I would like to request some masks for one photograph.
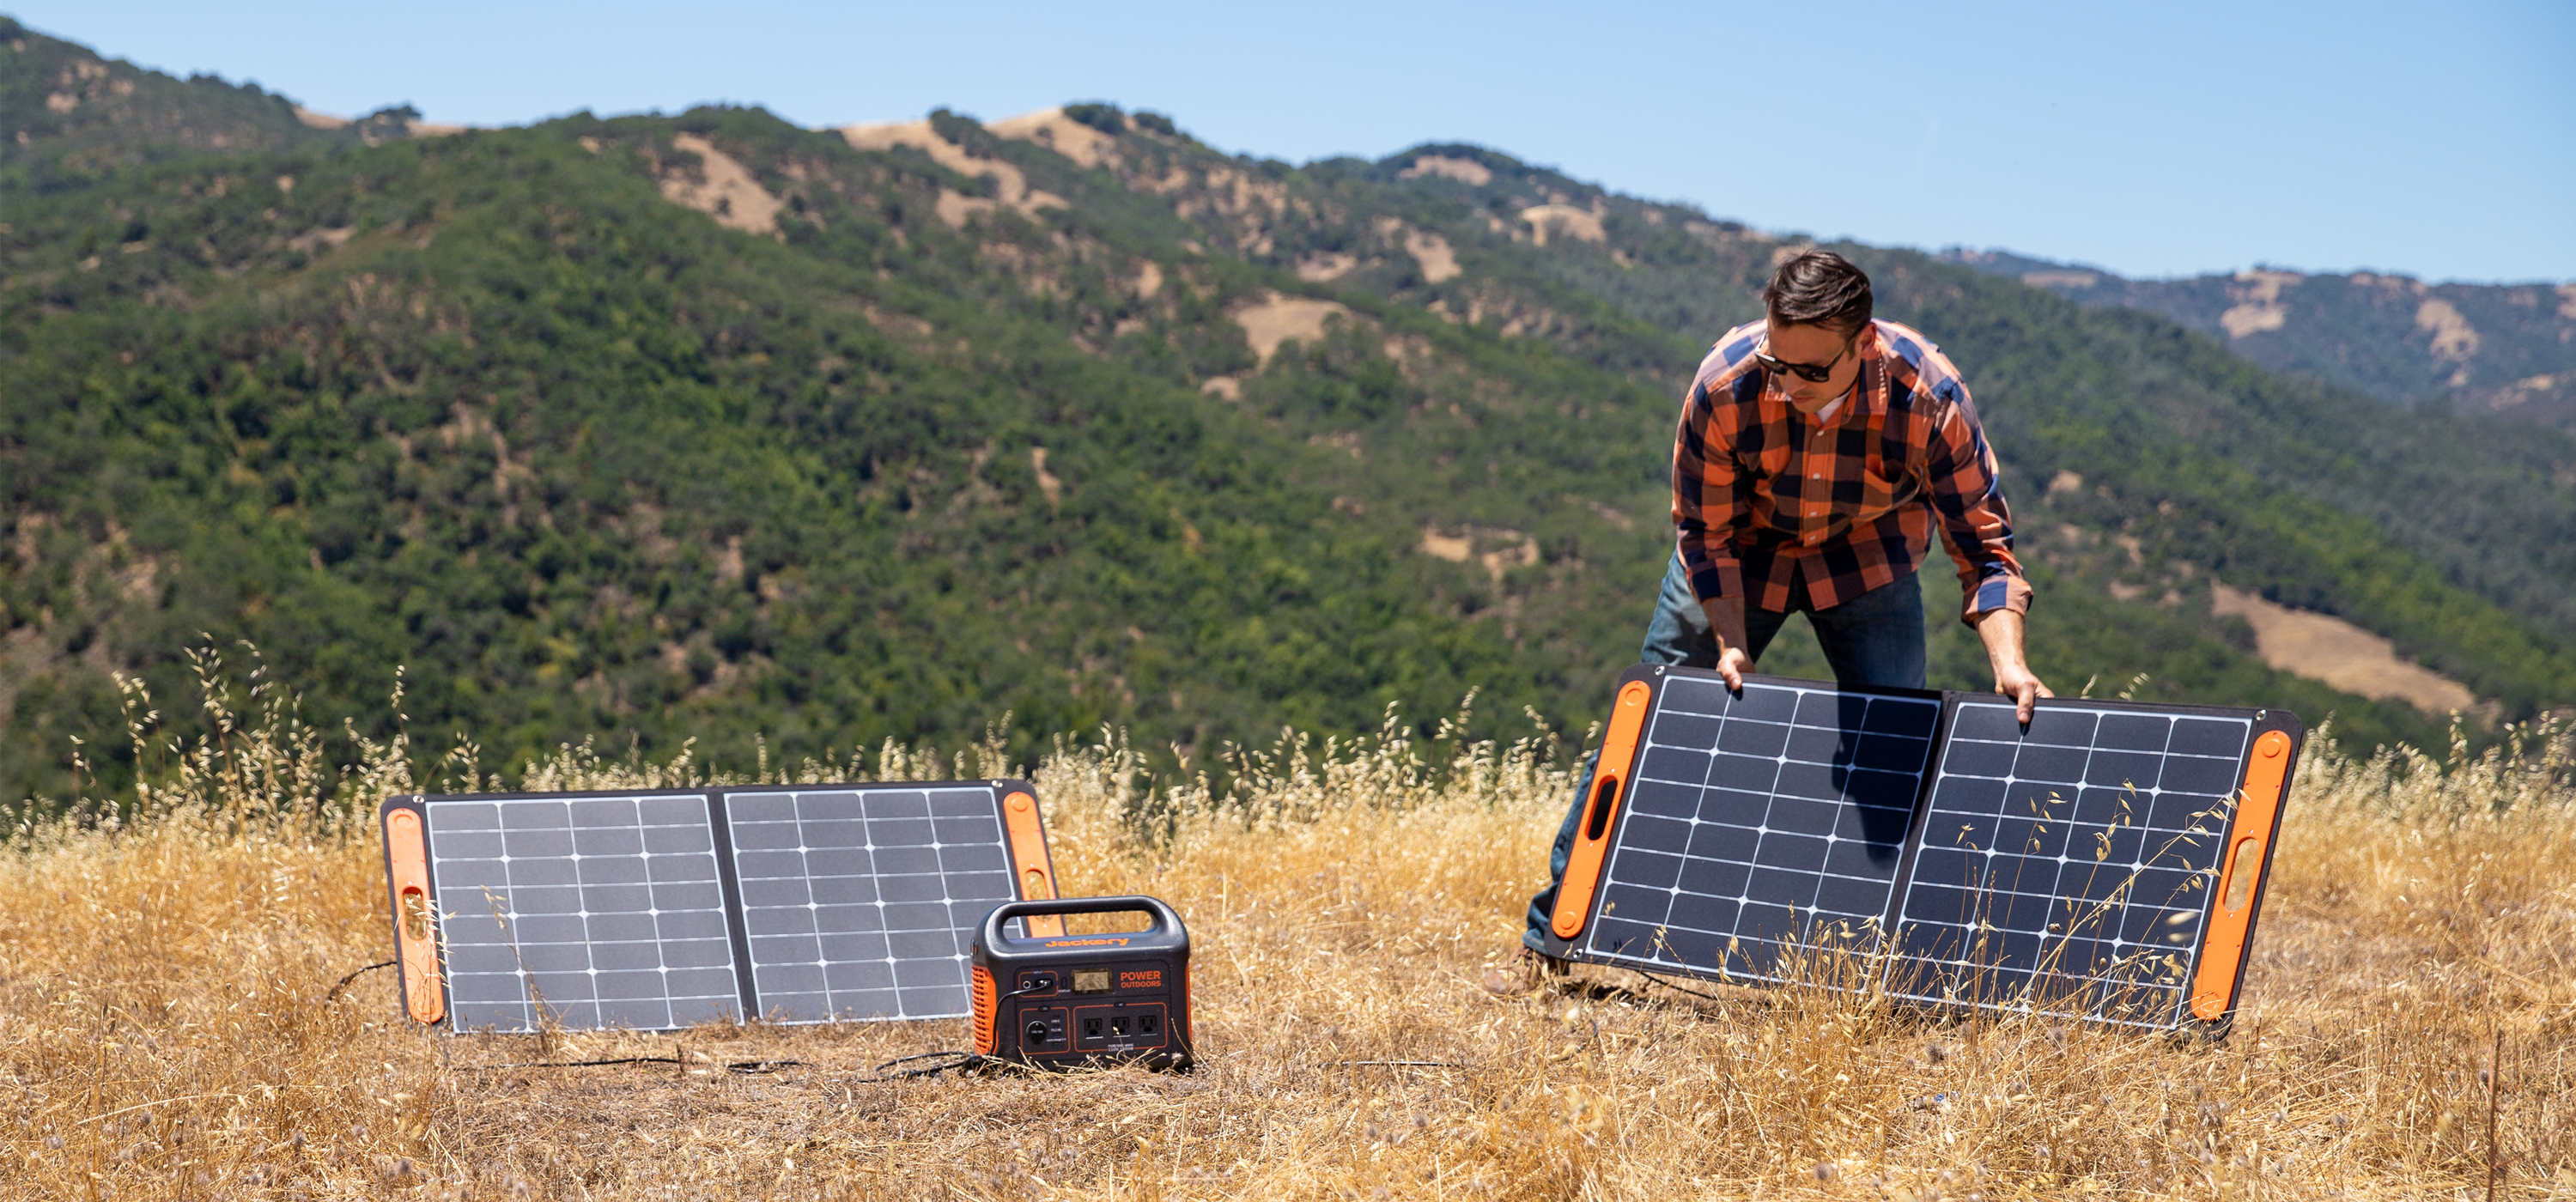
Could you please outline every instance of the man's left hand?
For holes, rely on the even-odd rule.
[[[2015,699],[2018,722],[2026,726],[2033,715],[2036,699],[2053,697],[2054,693],[2029,670],[2023,651],[2023,618],[2020,614],[2005,607],[1977,613],[1973,620],[1995,672],[1995,689],[1998,694]]]
[[[1995,689],[1998,694],[2015,700],[2018,721],[2025,725],[2030,721],[2038,698],[2053,698],[2054,694],[2026,665],[2015,664],[1997,667]]]

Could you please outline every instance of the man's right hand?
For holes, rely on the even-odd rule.
[[[1714,668],[1721,675],[1730,691],[1741,693],[1744,674],[1751,672],[1754,666],[1751,659],[1741,648],[1729,646],[1722,651]]]
[[[1721,650],[1714,666],[1731,692],[1741,693],[1743,675],[1754,670],[1753,658],[1742,649],[1748,643],[1744,602],[1740,596],[1713,601],[1703,599],[1700,604],[1709,623],[1709,633]]]

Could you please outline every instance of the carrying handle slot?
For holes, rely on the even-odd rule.
[[[1588,821],[1582,838],[1591,841],[1598,841],[1606,835],[1610,817],[1619,797],[1623,782],[1620,776],[1605,773],[1597,780],[1588,805]]]
[[[430,892],[425,830],[421,813],[410,807],[389,808],[383,819],[392,896],[396,957],[405,1011],[414,1021],[433,1025],[446,1017],[435,908]]]
[[[400,893],[398,908],[403,936],[407,941],[427,941],[431,936],[428,899],[425,891],[417,886],[405,886]]]
[[[2262,838],[2250,836],[2237,840],[2226,862],[2220,894],[2221,912],[2231,914],[2244,910],[2251,901],[2253,880],[2259,874],[2260,854],[2265,842]]]
[[[2190,1004],[2191,1015],[2203,1021],[2219,1021],[2233,1008],[2236,986],[2252,922],[2268,847],[2286,785],[2292,750],[2291,738],[2281,730],[2270,730],[2256,738],[2229,830],[2231,838],[2219,863],[2219,878],[2211,892],[2209,914]]]
[[[1549,927],[1559,938],[1573,940],[1586,926],[1608,852],[1608,841],[1650,706],[1654,689],[1644,681],[1631,680],[1620,688],[1580,825],[1564,871]]]

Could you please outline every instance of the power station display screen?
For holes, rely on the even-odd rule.
[[[1077,971],[1072,973],[1072,990],[1077,993],[1100,993],[1109,991],[1113,988],[1111,972],[1105,970]]]

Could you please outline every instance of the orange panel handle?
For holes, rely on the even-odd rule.
[[[437,929],[429,886],[424,832],[419,814],[411,809],[394,809],[386,817],[386,835],[395,913],[396,952],[408,1016],[423,1024],[433,1024],[445,1017],[437,949]]]
[[[2191,1012],[2204,1022],[2220,1019],[2232,1008],[2239,967],[2243,960],[2269,840],[2285,787],[2291,748],[2290,736],[2278,730],[2266,732],[2256,740],[2228,845],[2222,850],[2220,874],[2212,894],[2209,926],[2195,978]]]
[[[1596,771],[1588,790],[1585,810],[1568,860],[1551,921],[1551,928],[1558,937],[1571,940],[1583,930],[1596,892],[1618,806],[1625,801],[1627,779],[1653,691],[1644,681],[1630,681],[1620,689]]]
[[[1027,791],[1014,791],[1004,801],[1003,812],[1008,845],[1021,900],[1043,900],[1058,897],[1035,798]],[[1061,937],[1066,933],[1062,916],[1024,917],[1029,938]]]

